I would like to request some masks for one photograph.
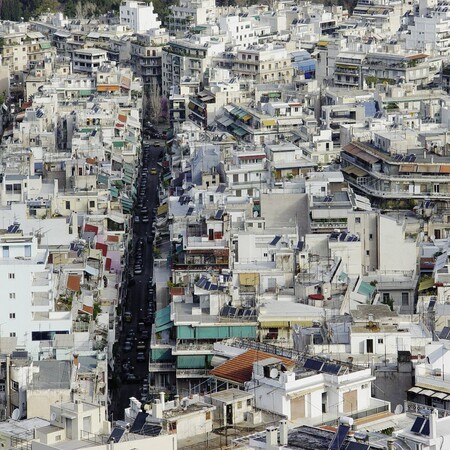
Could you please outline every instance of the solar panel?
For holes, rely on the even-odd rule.
[[[223,209],[219,209],[216,213],[215,215],[215,219],[217,220],[221,220],[223,216],[224,211]]]
[[[211,282],[207,281],[206,282],[204,286],[204,289],[209,290],[211,285]]]
[[[349,425],[340,424],[330,445],[329,449],[332,450],[340,450],[345,440],[350,429]]]
[[[420,431],[425,421],[425,418],[421,417],[417,417],[411,429],[411,432],[418,433],[420,433]]]
[[[352,441],[350,442],[349,442],[346,448],[346,450],[369,450],[369,446],[371,445],[365,443],[361,443]]]
[[[269,245],[274,246],[278,243],[281,238],[281,236],[277,236],[279,235],[275,236],[273,240],[271,241]]]
[[[140,433],[146,436],[157,436],[161,433],[162,427],[160,426],[155,425],[145,424]]]
[[[414,162],[416,159],[416,155],[411,155],[411,162]]]
[[[140,432],[144,425],[145,424],[148,413],[140,411],[137,415],[131,427],[130,432],[133,433]]]
[[[231,307],[230,306],[229,317],[235,317],[237,310],[237,308]]]
[[[424,208],[427,209],[430,207],[431,203],[431,201],[426,201],[424,205]]]
[[[337,375],[341,369],[341,367],[340,365],[325,363],[322,368],[321,370],[322,372],[332,374]]]
[[[428,310],[433,310],[436,303],[436,301],[437,300],[434,299],[430,300],[428,307]]]
[[[427,419],[421,431],[421,434],[428,436],[430,435],[430,424],[428,419]]]
[[[187,210],[186,216],[191,216],[194,210],[194,209],[193,207],[189,207],[188,212]]]
[[[210,290],[216,290],[218,289],[218,285],[216,284],[211,284],[210,286]]]
[[[216,192],[217,193],[223,193],[225,190],[225,185],[221,184],[220,184],[217,189]]]
[[[304,364],[304,368],[313,370],[320,371],[323,365],[323,362],[321,361],[311,359],[307,359]]]
[[[347,235],[348,234],[344,232],[340,234],[339,237],[339,241],[345,241]]]
[[[439,336],[440,339],[450,339],[450,327],[444,327]]]
[[[243,317],[245,318],[251,316],[251,310],[244,310]]]
[[[121,428],[117,428],[117,427],[112,430],[111,434],[108,439],[108,442],[112,442],[111,441],[116,443],[120,442],[121,439],[125,432],[125,430]]]
[[[221,313],[221,316],[226,317],[230,316],[229,315],[230,307],[228,306],[224,306]]]

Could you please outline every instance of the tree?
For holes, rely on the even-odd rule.
[[[160,104],[161,102],[161,117],[164,121],[165,123],[168,119],[169,113],[169,102],[166,96],[162,96],[161,99]]]
[[[75,7],[75,18],[80,19],[88,18],[94,15],[96,11],[97,8],[95,4],[91,2],[87,1],[83,2],[81,0],[79,1],[78,1]]]
[[[155,123],[158,123],[161,117],[162,110],[161,99],[161,95],[160,88],[156,80],[153,80],[150,86],[148,97],[147,105],[148,111],[147,111],[151,121]]]

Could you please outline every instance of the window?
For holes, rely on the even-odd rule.
[[[15,299],[16,297],[15,293],[10,293],[9,296],[10,299]]]
[[[15,319],[15,313],[10,313],[9,316],[10,319]]]
[[[9,279],[15,279],[15,273],[9,273],[8,276]]]
[[[355,223],[358,224],[362,223],[361,222],[361,221],[360,217],[356,217],[355,219]]]
[[[19,386],[18,382],[14,381],[12,381],[11,384],[11,389],[17,391],[19,390]]]
[[[5,392],[5,384],[0,384],[0,392]]]
[[[24,251],[25,255],[23,256],[27,257],[31,257],[31,247],[30,245],[26,245],[25,248],[25,253]]]
[[[383,293],[383,302],[386,303],[388,302],[390,298],[390,294],[388,293]]]
[[[402,292],[402,306],[409,306],[409,296],[408,292]]]
[[[251,404],[251,399],[247,399],[247,406],[249,406],[250,408]]]
[[[95,206],[95,202],[96,201],[92,200],[89,202],[89,206],[92,208],[96,207]]]
[[[383,342],[384,342],[382,338],[379,338],[378,340],[378,344],[383,344]]]
[[[373,238],[373,234],[369,234],[369,240],[372,240]]]
[[[9,257],[9,246],[3,246],[3,258],[5,258]]]
[[[237,409],[241,409],[242,407],[242,401],[238,401],[237,404]]]
[[[70,201],[65,201],[65,209],[66,209],[70,210],[71,208]]]
[[[10,335],[10,337],[16,337],[16,333],[15,332],[11,332]]]
[[[211,418],[211,412],[209,411],[205,413],[205,420],[210,420]]]
[[[370,251],[368,250],[366,250],[366,255],[369,256],[370,255]]]

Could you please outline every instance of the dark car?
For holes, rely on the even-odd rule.
[[[142,340],[141,340],[137,342],[136,350],[141,351],[145,350],[146,346],[146,342]]]
[[[140,353],[137,353],[136,357],[136,361],[139,362],[145,362],[145,354],[142,352],[138,352]]]
[[[131,352],[131,351],[133,347],[132,343],[129,341],[125,341],[122,348],[124,352]]]
[[[142,217],[142,221],[143,223],[147,223],[149,222],[149,218],[148,215],[143,215]]]
[[[138,332],[142,332],[145,328],[145,326],[144,322],[140,320],[138,323],[137,328]]]
[[[127,383],[139,383],[140,381],[140,379],[134,374],[131,373],[127,374],[124,380]]]
[[[145,330],[144,328],[140,334],[140,338],[144,340],[148,340],[150,338],[150,334],[149,330]]]

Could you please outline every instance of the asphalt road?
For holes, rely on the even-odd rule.
[[[152,224],[155,218],[152,212],[153,208],[157,207],[157,194],[159,175],[150,175],[150,168],[157,168],[158,156],[162,148],[151,146],[149,152],[147,185],[144,203],[148,208],[150,221],[146,224],[141,222],[133,224],[133,253],[129,255],[129,263],[128,272],[134,279],[135,284],[129,285],[126,300],[122,305],[122,312],[132,312],[132,321],[128,323],[123,319],[118,346],[118,354],[115,361],[116,373],[114,373],[116,388],[111,391],[112,401],[110,412],[113,420],[124,419],[124,409],[129,406],[129,397],[136,397],[139,401],[142,396],[142,386],[148,379],[149,352],[150,338],[146,341],[145,361],[141,362],[136,361],[136,344],[130,352],[124,351],[123,346],[125,337],[130,330],[134,330],[137,337],[136,341],[140,340],[137,328],[137,322],[147,315],[148,298],[147,291],[147,284],[149,277],[153,276],[153,252],[152,246],[146,239],[151,232]],[[136,244],[140,237],[144,239],[143,264],[142,275],[133,275],[133,260]],[[129,358],[134,368],[133,372],[140,381],[133,383],[123,382],[122,363]],[[147,324],[145,328],[151,337],[151,325]],[[139,208],[135,211],[139,216]],[[138,175],[142,173],[141,167]]]

